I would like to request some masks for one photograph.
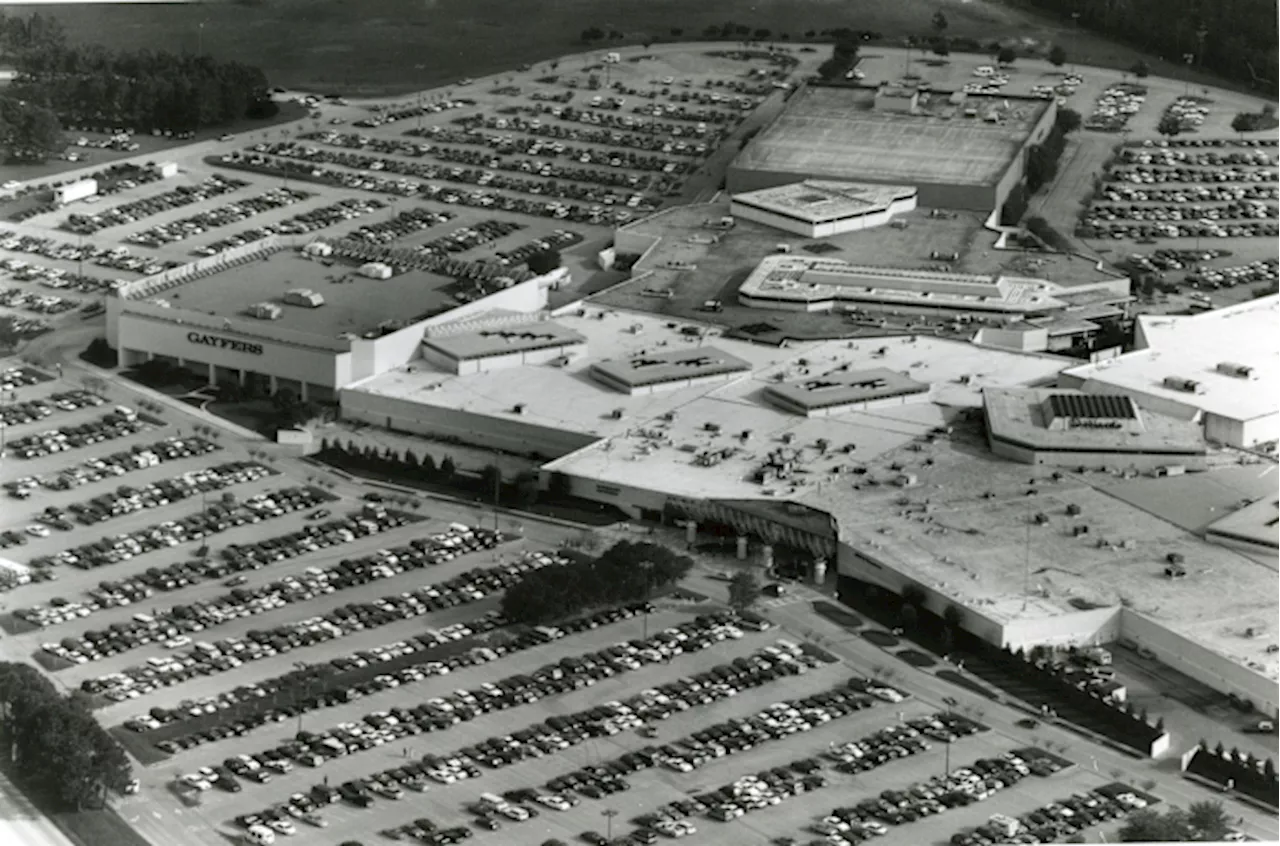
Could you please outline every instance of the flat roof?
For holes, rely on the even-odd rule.
[[[1125,606],[1221,654],[1276,678],[1278,656],[1264,651],[1272,638],[1245,639],[1239,635],[1249,625],[1273,632],[1280,609],[1280,579],[1273,564],[1268,567],[1232,549],[1207,542],[1189,532],[1094,487],[1114,479],[1109,473],[1065,474],[1056,482],[1042,471],[1030,482],[1029,468],[974,449],[964,440],[941,439],[880,455],[863,476],[847,478],[801,497],[800,501],[836,514],[842,542],[1000,622],[1053,617],[1087,608]],[[1188,576],[1172,581],[1162,574],[1169,553],[1182,554]],[[915,487],[902,488],[886,483],[904,471],[918,476]],[[1049,515],[1049,525],[1035,527],[1030,521],[1037,512]],[[1071,538],[1068,525],[1088,525],[1089,533]],[[1067,505],[1080,506],[1080,516],[1066,516]]]
[[[1280,549],[1280,500],[1274,494],[1262,498],[1238,509],[1208,526],[1206,533],[1226,536],[1230,538],[1243,540],[1272,548]]]
[[[912,185],[895,186],[813,179],[791,184],[734,194],[731,201],[802,221],[817,224],[880,212],[888,209],[894,201],[909,199],[918,193]]]
[[[768,386],[765,390],[766,394],[782,399],[786,403],[808,410],[814,410],[864,402],[880,399],[928,392],[930,385],[885,368],[875,368],[864,370],[850,370],[847,363],[830,370],[807,376],[801,379]]]
[[[189,310],[219,318],[253,321],[245,312],[251,305],[272,301],[282,309],[281,318],[264,322],[272,327],[331,339],[348,332],[357,336],[375,331],[382,322],[393,320],[407,324],[448,311],[460,304],[452,295],[453,279],[418,271],[405,272],[385,280],[368,279],[355,273],[356,266],[337,263],[331,266],[305,258],[295,251],[286,249],[263,258],[233,266],[220,272],[179,284],[154,296],[140,299],[143,303],[158,299],[168,301],[173,309]],[[287,291],[304,287],[322,296],[325,304],[315,308],[286,304],[284,298]]]
[[[1144,409],[1137,416],[1142,426],[1127,426],[1123,429],[1077,426],[1061,429],[1050,429],[1051,416],[1074,418],[1102,424],[1135,420],[1131,399],[1127,397],[1101,396],[1057,389],[1049,390],[992,388],[984,392],[987,425],[995,437],[1032,448],[1051,450],[1093,450],[1122,453],[1157,453],[1166,451],[1178,455],[1204,453],[1206,448],[1201,427],[1193,422],[1153,413]],[[1052,407],[1047,415],[1046,402]]]
[[[782,254],[764,257],[742,284],[738,291],[746,297],[810,302],[840,299],[890,302],[926,307],[1024,312],[1057,308],[1064,305],[1053,296],[1057,286],[1045,280],[1014,276],[972,274],[849,264],[841,260],[821,257]]]
[[[550,321],[542,321],[523,325],[460,332],[456,333],[425,337],[422,344],[455,360],[466,361],[519,352],[527,352],[585,343],[585,337],[577,332]]]
[[[591,374],[605,378],[608,382],[632,388],[649,386],[678,381],[747,372],[751,369],[748,362],[715,348],[700,345],[696,347],[666,351],[644,350],[625,358],[596,361],[591,366]]]
[[[875,89],[846,86],[808,85],[795,92],[777,118],[750,141],[734,161],[733,167],[755,170],[786,171],[835,179],[883,181],[902,184],[941,183],[971,185],[993,185],[1003,174],[1049,103],[1043,100],[969,95],[963,107],[949,103],[950,92],[921,93],[918,115],[875,109]],[[962,116],[965,107],[976,107],[980,114],[997,107],[1005,117],[999,124]]]
[[[585,336],[592,357],[578,357],[561,367],[545,364],[457,376],[419,360],[344,389],[575,433],[594,443],[551,464],[603,483],[634,485],[689,497],[762,498],[825,483],[830,473],[852,461],[866,460],[948,423],[962,409],[979,408],[983,386],[1050,383],[1069,359],[981,347],[970,343],[922,336],[884,337],[859,341],[793,342],[782,348],[716,336],[702,342],[749,364],[750,371],[730,380],[632,396],[611,390],[588,375],[593,359],[628,359],[641,351],[661,348],[697,350],[700,339],[681,331],[692,323],[588,305],[580,313],[557,315],[556,322]],[[845,363],[862,369],[869,363],[931,386],[925,402],[811,418],[780,410],[763,398],[764,387],[804,377],[804,370],[833,369]],[[748,476],[784,436],[803,446],[827,440],[832,454],[810,457],[814,471],[766,490]],[[695,463],[700,451],[739,449],[710,467]],[[516,404],[524,406],[518,419],[511,411]],[[852,443],[852,453],[836,453]]]
[[[1267,462],[1215,468],[1210,472],[1196,472],[1174,477],[1153,478],[1145,476],[1108,482],[1101,487],[1107,494],[1199,535],[1216,521],[1238,509],[1242,502],[1253,502],[1274,494],[1276,490],[1276,465]]]
[[[1280,296],[1274,295],[1191,316],[1139,316],[1136,336],[1146,347],[1115,358],[1068,369],[1063,375],[1085,381],[1087,389],[1103,386],[1144,393],[1156,398],[1199,409],[1234,420],[1252,420],[1280,413],[1276,397],[1280,397],[1280,345],[1276,341],[1276,328],[1280,323]],[[1217,365],[1229,362],[1253,368],[1249,378],[1240,378],[1216,371]],[[1198,386],[1196,394],[1164,387],[1166,377],[1194,380]]]

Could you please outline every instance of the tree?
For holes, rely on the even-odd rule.
[[[1263,768],[1264,774],[1269,781],[1274,781],[1277,777],[1277,770],[1276,765],[1272,758],[1268,757],[1264,763]]]
[[[1054,121],[1063,134],[1068,134],[1077,130],[1081,127],[1083,122],[1081,114],[1077,111],[1073,109],[1063,107],[1058,110]]]
[[[1222,841],[1231,828],[1230,819],[1221,801],[1205,800],[1191,803],[1188,808],[1187,821],[1199,840],[1206,841]]]
[[[1067,61],[1067,55],[1065,49],[1059,45],[1054,44],[1051,48],[1048,54],[1048,61],[1055,67],[1061,68]]]
[[[416,454],[411,449],[406,449],[403,458],[403,462],[406,467],[410,469],[415,469],[420,466],[420,462]]]
[[[1156,131],[1167,138],[1171,138],[1182,133],[1184,128],[1182,123],[1178,116],[1171,114],[1165,114],[1161,118],[1156,127]]]
[[[958,631],[962,629],[965,618],[963,611],[957,606],[949,604],[943,613],[943,619],[947,626],[953,631]]]
[[[54,111],[35,102],[9,97],[0,97],[0,141],[7,161],[23,163],[42,163],[50,156],[60,153],[66,145],[60,122]]]
[[[589,43],[601,40],[605,38],[605,32],[598,27],[593,26],[583,30],[580,37],[584,43]]]
[[[1139,60],[1129,67],[1129,72],[1139,79],[1146,78],[1150,73],[1150,65],[1144,60]]]
[[[1185,812],[1177,808],[1171,808],[1164,814],[1152,809],[1143,809],[1136,811],[1128,817],[1119,832],[1119,837],[1122,842],[1186,842],[1192,840],[1193,833]]]
[[[761,594],[761,587],[754,573],[748,570],[741,570],[732,577],[728,587],[728,600],[731,607],[738,611],[746,611],[757,602]]]
[[[1010,46],[1002,46],[997,54],[997,62],[1001,65],[1011,65],[1016,61],[1017,57],[1016,50]]]
[[[1255,116],[1248,113],[1238,113],[1233,118],[1231,124],[1231,129],[1241,135],[1246,132],[1253,131],[1255,122]]]
[[[944,58],[948,57],[950,53],[950,49],[948,44],[945,40],[939,39],[933,44],[932,51],[935,55]]]
[[[480,479],[483,490],[486,496],[491,496],[501,483],[502,479],[502,474],[500,468],[494,464],[488,464],[483,467],[480,474]]]
[[[501,605],[502,614],[514,622],[534,624],[564,619],[593,607],[640,601],[650,595],[653,589],[676,583],[687,575],[692,566],[692,560],[657,544],[620,542],[594,559],[580,559],[564,565],[543,568],[526,574],[504,594]]]
[[[771,30],[764,28],[759,28],[753,31],[753,37],[758,40],[764,40],[770,38],[771,34]]]
[[[562,261],[561,255],[557,250],[549,249],[534,253],[527,258],[527,265],[530,272],[537,276],[541,276],[551,272],[561,267]]]
[[[438,470],[434,458],[430,453],[425,453],[422,458],[419,467],[421,473],[424,478],[430,478],[437,474]]]
[[[539,491],[539,476],[536,470],[526,470],[518,474],[515,480],[515,494],[518,505],[523,508],[528,508],[536,504]]]
[[[442,479],[447,482],[452,481],[455,476],[457,471],[456,464],[450,456],[445,456],[440,463],[439,468],[439,474]]]
[[[816,72],[821,79],[828,82],[837,80],[843,78],[845,71],[844,64],[834,58],[828,58],[819,65]]]
[[[931,24],[936,33],[940,36],[947,30],[949,23],[947,17],[941,9],[935,12],[932,18]]]
[[[87,710],[86,696],[63,697],[32,668],[24,665],[0,664],[0,714],[3,718],[8,740],[2,753],[15,766],[12,770],[24,786],[61,808],[78,810],[92,806],[100,806],[107,790],[123,791],[132,777],[131,767],[122,749]]]

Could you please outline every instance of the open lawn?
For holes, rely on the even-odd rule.
[[[950,36],[988,40],[1012,36],[1042,44],[1061,40],[1077,62],[1123,67],[1133,63],[1134,51],[1078,31],[1068,32],[1069,24],[987,2],[863,0],[853,4],[822,0],[760,0],[748,6],[736,0],[711,0],[693,5],[677,0],[558,0],[533,7],[510,0],[360,0],[217,0],[198,4],[110,4],[49,6],[41,12],[63,22],[73,40],[129,49],[205,50],[217,57],[262,66],[274,85],[366,95],[408,91],[508,69],[522,63],[549,60],[582,47],[578,33],[590,26],[617,31],[623,38],[612,45],[671,38],[676,27],[686,39],[699,36],[705,27],[730,22],[799,40],[804,32],[845,26],[882,32],[890,38],[931,33],[929,19],[939,7],[948,15]],[[1167,72],[1172,66],[1152,61],[1153,73]],[[5,7],[6,13],[20,12],[29,7]]]

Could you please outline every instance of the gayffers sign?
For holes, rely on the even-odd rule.
[[[252,355],[263,355],[264,347],[260,344],[242,341],[193,331],[187,334],[187,339],[190,343],[219,348]]]

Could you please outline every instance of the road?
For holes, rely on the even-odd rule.
[[[6,774],[0,772],[0,842],[6,846],[75,846],[52,821],[38,811],[14,785]]]

